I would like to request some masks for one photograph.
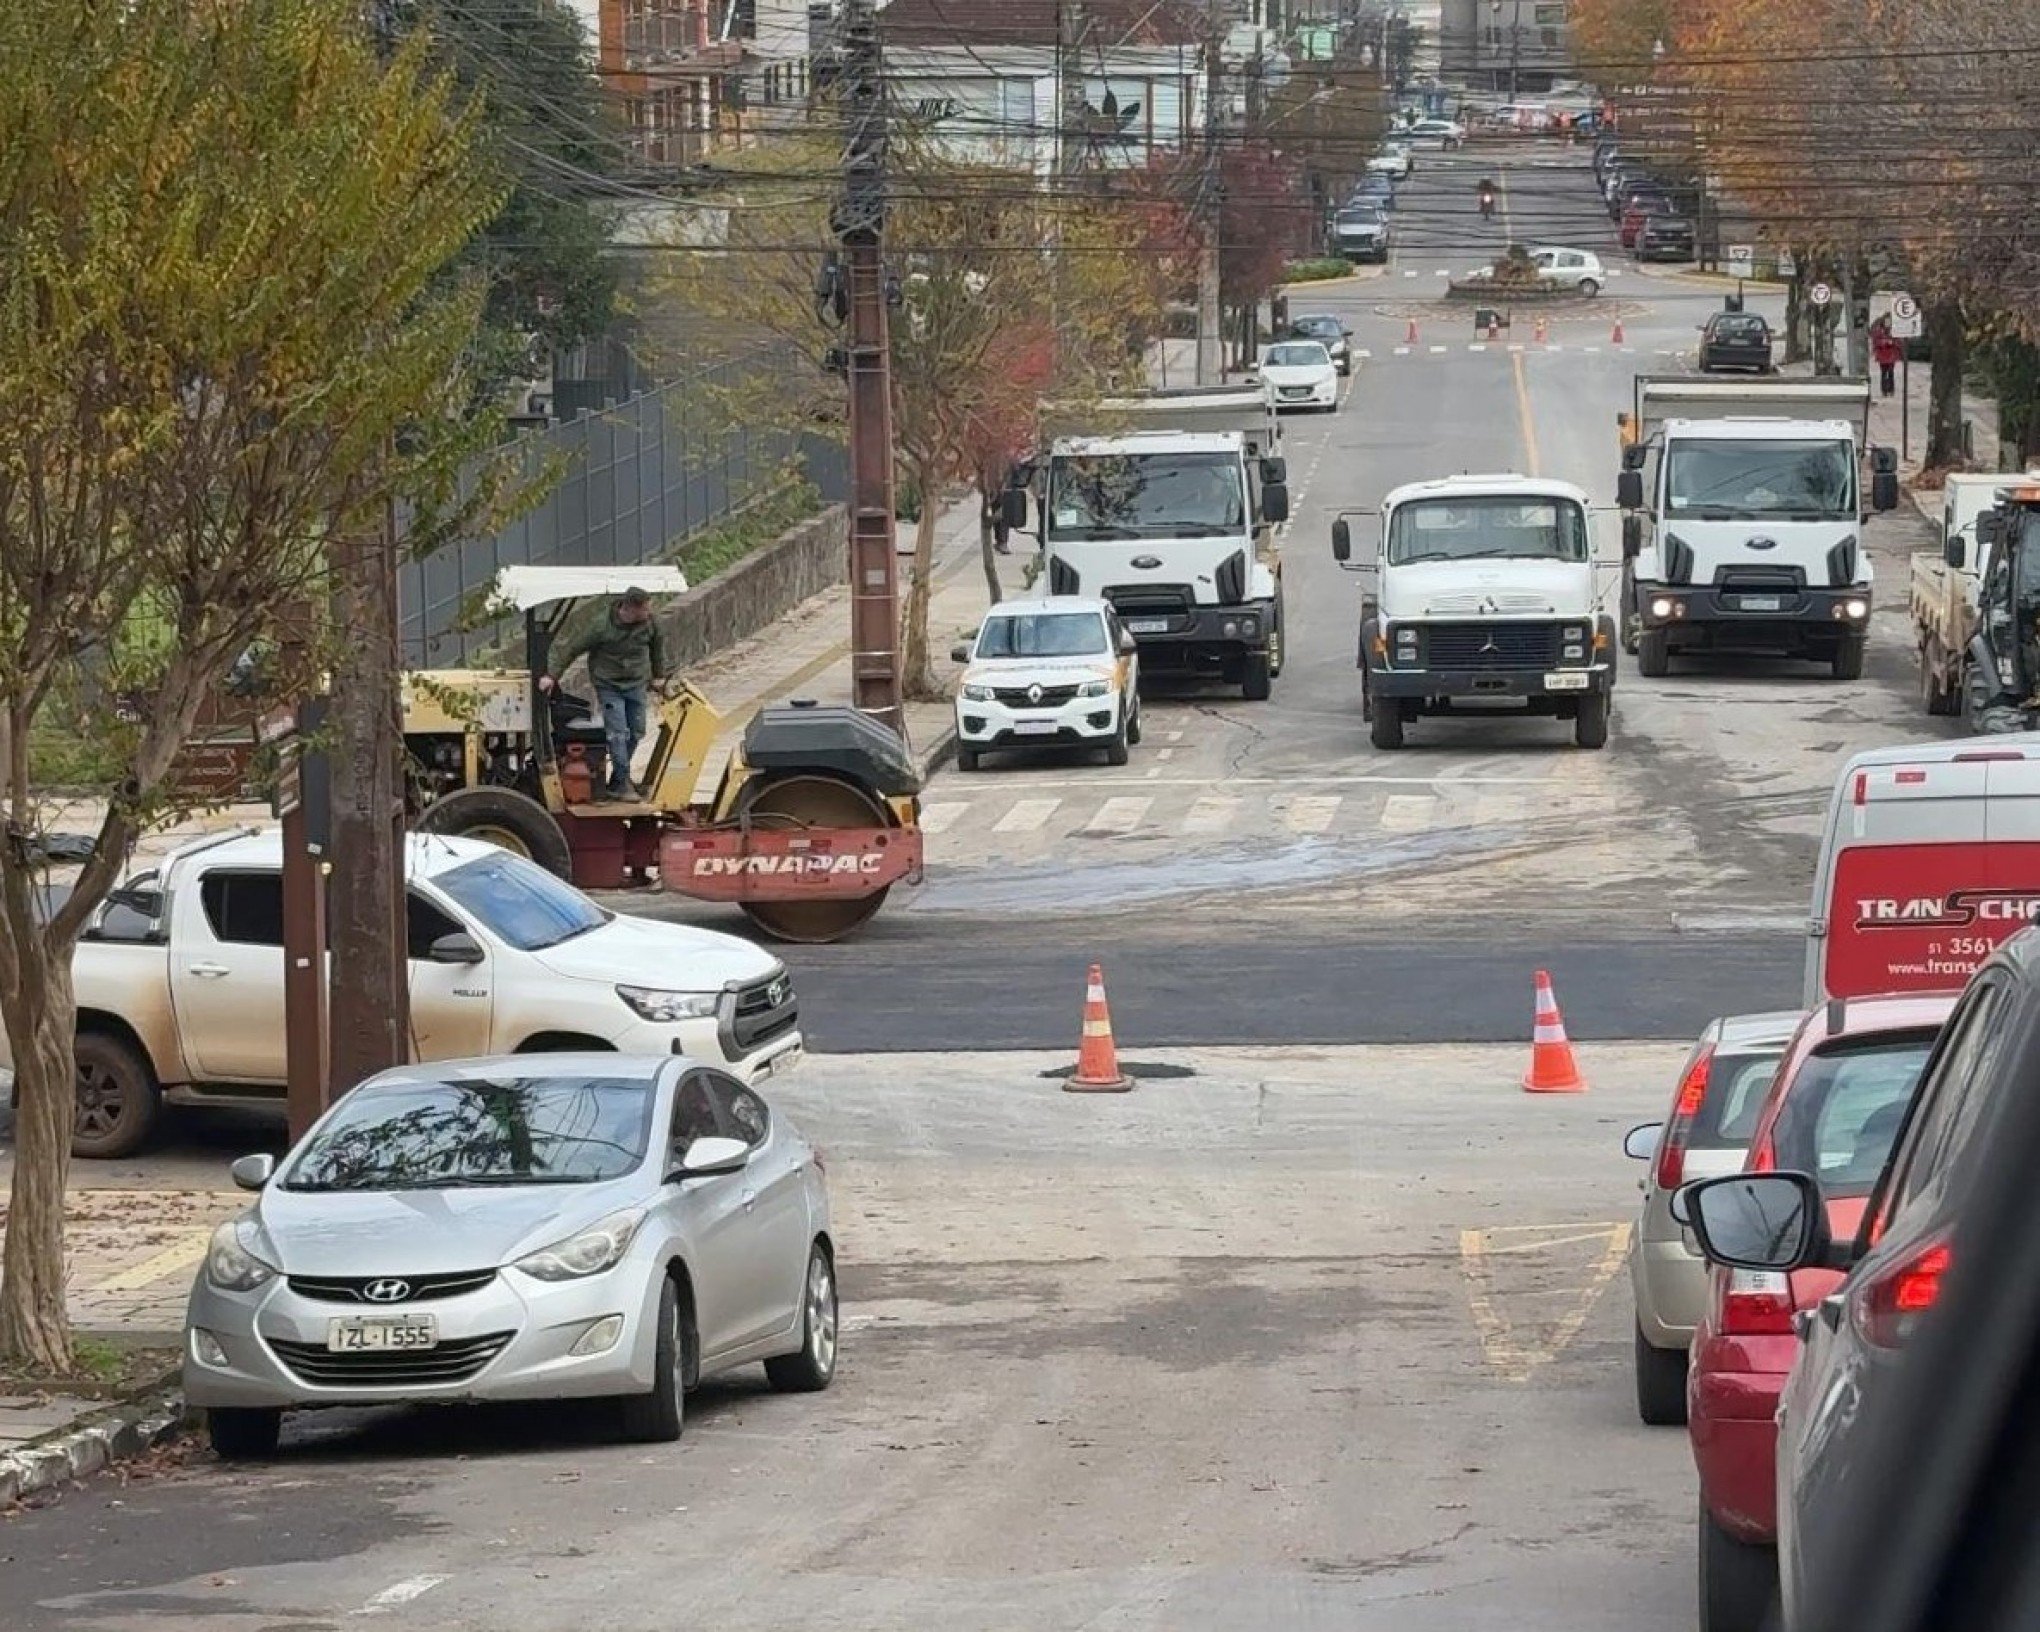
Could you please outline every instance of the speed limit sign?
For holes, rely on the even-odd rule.
[[[1833,301],[1833,291],[1830,285],[1823,281],[1817,281],[1809,287],[1808,298],[1815,307],[1825,308]]]

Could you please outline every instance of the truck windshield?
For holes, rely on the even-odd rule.
[[[1676,440],[1668,452],[1667,503],[1672,512],[1697,520],[1771,517],[1779,519],[1822,520],[1853,518],[1856,510],[1854,456],[1851,444],[1844,441],[1721,439]]]
[[[551,947],[604,925],[611,916],[582,893],[526,859],[504,852],[482,857],[437,875],[432,882],[487,928],[495,936],[517,950],[534,951]]]
[[[1064,456],[1054,459],[1050,471],[1049,539],[1062,541],[1236,535],[1244,530],[1245,505],[1239,456],[1227,453],[1143,454]]]
[[[1109,650],[1103,617],[1095,613],[1059,613],[1003,616],[988,619],[978,639],[975,655],[979,658],[1030,658],[1103,655]]]
[[[1590,553],[1585,515],[1578,503],[1554,499],[1525,499],[1505,494],[1416,500],[1396,507],[1389,524],[1387,559],[1390,564],[1494,558],[1541,558],[1568,561],[1588,561]]]

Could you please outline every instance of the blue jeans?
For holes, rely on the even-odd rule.
[[[608,787],[612,793],[629,793],[631,786],[631,765],[637,748],[645,735],[647,712],[647,691],[645,685],[615,686],[597,682],[595,689],[603,720],[610,761]]]

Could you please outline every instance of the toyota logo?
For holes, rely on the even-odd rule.
[[[1041,702],[1043,695],[1043,688],[1039,683],[1029,685],[1026,695],[1029,702],[1037,704]]]
[[[790,994],[790,982],[784,978],[778,978],[770,985],[767,992],[768,1002],[773,1008],[784,1004]]]
[[[367,1283],[362,1294],[365,1299],[372,1302],[389,1304],[403,1301],[410,1296],[412,1289],[408,1281],[396,1278],[382,1278]]]

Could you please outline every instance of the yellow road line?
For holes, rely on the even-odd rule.
[[[193,1268],[203,1256],[216,1226],[208,1225],[180,1237],[177,1242],[111,1275],[87,1290],[98,1293],[133,1291],[152,1285],[181,1270]]]
[[[1603,1291],[1622,1269],[1630,1242],[1632,1225],[1622,1223],[1611,1226],[1558,1226],[1568,1234],[1500,1247],[1489,1244],[1489,1235],[1553,1228],[1549,1226],[1500,1226],[1490,1230],[1468,1229],[1460,1231],[1461,1265],[1467,1284],[1468,1301],[1486,1361],[1509,1382],[1526,1382],[1537,1367],[1553,1362],[1576,1338]],[[1512,1322],[1497,1309],[1488,1262],[1496,1254],[1525,1252],[1602,1238],[1609,1243],[1581,1287],[1534,1289],[1574,1299],[1550,1330],[1542,1343],[1519,1342]]]
[[[1523,353],[1511,353],[1510,359],[1519,423],[1525,449],[1527,474],[1533,477],[1541,476],[1541,461],[1527,385]]]

